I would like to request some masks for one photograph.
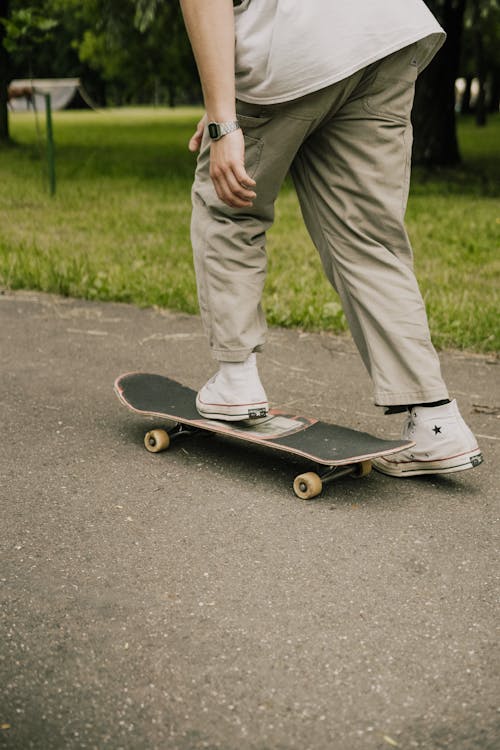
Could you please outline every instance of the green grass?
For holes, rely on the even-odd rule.
[[[198,312],[189,238],[190,190],[195,160],[185,146],[201,111],[195,109],[140,109],[55,113],[54,121],[57,161],[57,195],[49,197],[44,162],[43,132],[38,139],[33,114],[11,116],[11,130],[16,145],[0,150],[0,285],[7,288],[30,288],[93,299],[126,301],[141,305],[157,305],[191,313]],[[465,163],[460,169],[430,173],[415,171],[407,216],[408,229],[414,246],[416,270],[426,302],[434,340],[438,347],[466,348],[480,352],[500,350],[498,315],[499,306],[500,162],[500,117],[494,117],[486,129],[478,130],[470,119],[460,123],[460,137]],[[312,329],[345,330],[345,320],[337,298],[325,280],[316,253],[303,226],[293,189],[285,183],[277,204],[277,222],[269,234],[269,270],[264,302],[270,323]]]

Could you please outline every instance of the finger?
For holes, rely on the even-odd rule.
[[[239,179],[237,174],[233,171],[229,171],[225,175],[227,185],[233,196],[241,200],[248,201],[252,201],[256,196],[255,191],[251,189],[251,185],[246,184],[244,181]],[[254,186],[256,183],[247,176],[242,179],[251,180]]]
[[[201,144],[201,140],[202,140],[198,132],[196,132],[190,139],[188,144],[188,148],[190,152],[195,152],[199,151]]]
[[[243,165],[238,164],[233,167],[234,177],[238,184],[244,188],[250,189],[256,186],[255,180],[249,176],[245,169]]]
[[[203,128],[198,128],[191,138],[189,142],[188,147],[191,152],[195,152],[199,151],[201,144],[203,136]]]
[[[191,138],[189,142],[188,147],[191,152],[199,151],[201,144],[203,136],[205,124],[205,116],[198,123],[195,132]]]
[[[235,193],[233,188],[226,178],[227,174],[221,173],[218,176],[213,178],[214,187],[219,198],[227,205],[234,208],[251,207],[253,204],[251,199],[239,194]]]
[[[237,205],[252,205],[252,201],[256,198],[256,192],[251,188],[257,184],[246,172],[239,162],[233,162],[222,166],[211,163],[210,174],[219,196],[226,204],[231,205],[236,202]],[[245,180],[253,185],[241,184]]]
[[[211,164],[210,175],[216,188],[217,195],[228,205],[247,206],[251,206],[252,202],[256,195],[254,191],[243,186],[238,182],[233,169],[230,164],[223,168]]]

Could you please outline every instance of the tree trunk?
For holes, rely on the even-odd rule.
[[[463,94],[461,107],[459,112],[462,114],[470,114],[472,110],[471,109],[471,87],[473,76],[468,74],[465,78],[465,89]]]
[[[444,166],[455,165],[460,162],[460,156],[456,131],[455,98],[455,81],[458,75],[463,20],[466,0],[445,0],[440,14],[437,4],[435,10],[448,36],[443,47],[417,81],[413,119],[415,136],[414,140],[413,163],[431,166]]]
[[[168,99],[168,107],[173,108],[176,106],[177,90],[176,86],[173,82],[169,81],[167,85]]]
[[[500,68],[494,68],[491,73],[489,106],[488,107],[489,112],[493,114],[498,114],[500,110]]]
[[[475,48],[476,68],[479,84],[479,91],[475,109],[476,115],[476,125],[481,126],[486,125],[486,109],[485,86],[486,71],[485,70],[485,59],[481,18],[481,5],[479,0],[474,0],[473,5],[474,44]]]
[[[8,110],[7,106],[8,102],[8,86],[10,79],[10,57],[4,45],[5,33],[5,26],[0,22],[0,143],[4,143],[9,141],[9,125]],[[7,19],[9,11],[9,0],[0,0],[0,19]]]

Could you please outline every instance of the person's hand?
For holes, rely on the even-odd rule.
[[[244,138],[241,128],[224,136],[220,139],[211,143],[210,166],[210,175],[219,198],[230,207],[237,208],[251,207],[256,194],[253,189],[256,184],[246,171],[244,162],[245,152]],[[198,122],[196,130],[189,142],[189,150],[195,152],[199,150],[204,132],[208,119],[206,113],[203,118]]]
[[[234,208],[249,207],[253,205],[253,200],[256,196],[254,189],[256,183],[248,174],[245,168],[245,151],[244,138],[241,128],[224,136],[211,144],[210,175],[215,187],[218,197],[229,206]]]
[[[188,145],[189,150],[194,153],[199,151],[201,146],[204,130],[207,124],[208,119],[206,113],[200,120],[197,124],[195,132],[191,138]]]

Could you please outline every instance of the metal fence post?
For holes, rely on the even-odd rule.
[[[48,170],[50,194],[54,195],[56,191],[55,155],[52,123],[51,100],[51,95],[46,93],[44,96],[45,100],[46,116],[47,151]]]

